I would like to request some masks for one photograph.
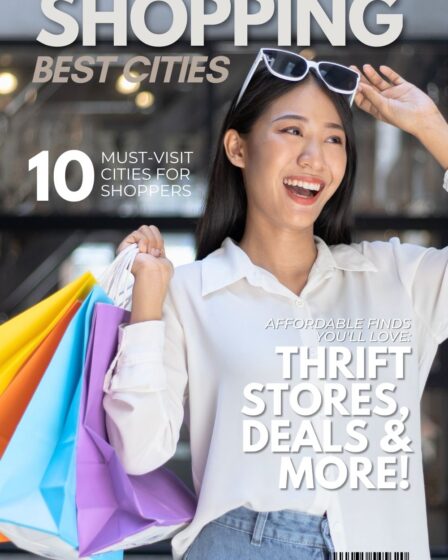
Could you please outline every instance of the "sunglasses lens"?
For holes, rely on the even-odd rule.
[[[323,78],[327,83],[329,85],[335,88],[346,91],[350,93],[354,91],[356,87],[358,75],[357,73],[348,68],[324,62],[319,64],[319,69]]]
[[[307,71],[307,64],[305,60],[297,55],[272,49],[264,49],[264,55],[271,70],[285,77],[298,78],[303,77]]]

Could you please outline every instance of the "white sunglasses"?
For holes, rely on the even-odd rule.
[[[317,62],[311,61],[295,53],[281,49],[271,48],[262,48],[258,53],[256,58],[244,82],[239,94],[235,107],[238,105],[260,62],[263,60],[267,69],[274,75],[282,79],[293,81],[300,81],[306,77],[311,68],[315,69],[318,76],[330,90],[341,94],[350,95],[349,105],[352,106],[354,99],[360,80],[360,74],[354,70],[342,65],[332,62],[325,61]]]

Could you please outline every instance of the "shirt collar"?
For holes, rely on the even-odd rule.
[[[206,295],[229,285],[243,278],[247,278],[251,284],[261,286],[263,282],[263,277],[270,277],[276,279],[274,275],[265,269],[254,264],[249,257],[236,243],[232,238],[226,237],[220,247],[203,259],[202,264],[202,295]],[[318,253],[312,268],[313,274],[331,275],[335,269],[350,271],[378,271],[374,263],[359,251],[350,245],[342,244],[328,246],[324,240],[315,234],[314,237]]]

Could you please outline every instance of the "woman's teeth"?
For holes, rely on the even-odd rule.
[[[287,179],[283,179],[283,183],[287,188],[291,189],[298,195],[306,197],[311,197],[315,196],[319,192],[323,185],[317,183],[313,183],[304,181]]]

